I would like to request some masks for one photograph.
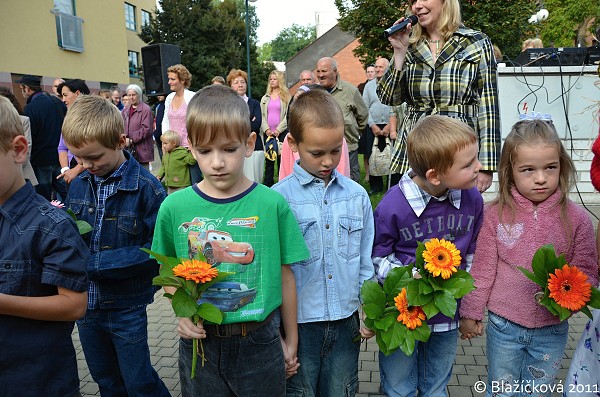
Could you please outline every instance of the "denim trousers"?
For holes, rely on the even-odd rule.
[[[39,183],[35,187],[36,192],[50,201],[52,198],[52,191],[54,190],[60,196],[55,198],[64,202],[67,194],[67,186],[63,179],[56,179],[59,174],[60,176],[60,165],[49,165],[45,166],[32,166],[35,175]]]
[[[355,395],[358,387],[358,360],[360,348],[360,341],[353,341],[359,334],[359,322],[358,313],[356,312],[351,316],[345,319],[335,321],[313,322],[298,324],[299,341],[298,352],[298,360],[300,364],[297,374],[287,380],[287,397],[311,397],[315,396],[328,397],[349,397]]]
[[[387,356],[379,352],[379,363],[382,389],[388,397],[415,397],[418,389],[419,397],[436,397],[447,396],[446,386],[450,378],[458,343],[458,331],[454,330],[442,332],[432,332],[427,342],[416,341],[414,351],[411,356],[407,356],[399,349]]]
[[[537,328],[525,328],[489,311],[487,330],[487,358],[489,363],[488,374],[487,396],[513,396],[530,395],[526,391],[528,387],[535,388],[532,395],[541,396],[549,396],[551,392],[544,393],[550,386],[554,387],[556,374],[560,368],[561,362],[568,336],[568,321],[564,321],[558,324]]]
[[[120,309],[89,309],[83,319],[77,321],[80,338],[86,360],[92,377],[99,387],[100,392],[103,397],[148,396],[165,397],[171,395],[151,364],[147,336],[147,322],[146,305],[140,307]]]
[[[277,318],[272,321],[257,329],[249,332],[246,336],[236,335],[225,337],[210,335],[201,340],[206,360],[202,367],[202,360],[199,356],[196,367],[196,375],[194,379],[190,378],[192,363],[192,340],[181,338],[179,346],[179,372],[182,397],[246,397],[285,396],[285,367]]]

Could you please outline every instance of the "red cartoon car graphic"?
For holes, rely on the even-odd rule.
[[[190,229],[188,232],[188,243],[189,257],[194,258],[197,253],[201,251],[206,258],[208,263],[217,266],[223,262],[227,263],[248,264],[252,262],[254,258],[254,250],[250,244],[243,242],[234,242],[230,234],[226,232],[215,230],[205,230],[195,231]]]

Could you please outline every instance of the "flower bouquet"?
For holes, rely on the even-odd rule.
[[[153,278],[153,285],[177,288],[173,294],[165,293],[164,296],[170,299],[175,315],[182,318],[189,318],[196,326],[202,319],[219,325],[223,319],[223,313],[214,305],[206,302],[198,303],[203,293],[212,285],[235,273],[229,272],[221,272],[207,263],[206,258],[200,253],[196,255],[195,259],[189,259],[169,257],[156,253],[142,247],[142,251],[149,254],[162,264],[159,275]],[[205,358],[202,342],[200,340],[200,353],[198,349],[198,339],[193,339],[193,352],[191,378],[195,378],[195,372],[198,355],[202,360],[202,366],[204,366]]]
[[[435,238],[424,243],[419,242],[416,250],[415,263],[407,266],[393,268],[386,277],[383,286],[373,281],[366,281],[361,290],[366,326],[375,332],[378,346],[384,354],[388,355],[400,348],[407,356],[413,353],[416,341],[427,341],[431,333],[426,321],[440,312],[452,318],[456,315],[457,300],[475,289],[473,277],[466,271],[458,269],[461,262],[460,252],[452,242]]]
[[[600,308],[600,292],[587,281],[587,276],[576,267],[567,264],[564,255],[556,256],[553,245],[545,245],[536,251],[532,260],[532,272],[521,267],[517,268],[527,277],[543,289],[534,295],[536,300],[562,321],[570,317],[574,311],[581,311],[591,319],[592,314],[588,306],[595,308]]]
[[[83,235],[92,231],[91,225],[87,222],[82,220],[78,220],[74,212],[70,208],[65,211],[71,216],[71,217],[75,222],[78,229],[80,235]],[[57,208],[63,209],[65,208],[65,204],[58,200],[53,200],[49,203],[53,206]]]

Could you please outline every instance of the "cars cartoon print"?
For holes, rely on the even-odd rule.
[[[191,227],[188,231],[188,249],[189,257],[194,258],[199,251],[205,256],[208,263],[212,265],[217,266],[222,263],[250,264],[254,258],[254,252],[253,248],[249,243],[243,242],[235,242],[229,233],[213,229],[203,230],[195,230]]]
[[[245,306],[253,301],[257,294],[256,288],[249,289],[247,285],[235,282],[218,282],[209,287],[202,295],[202,298],[198,300],[198,304],[205,303],[211,303],[222,311],[227,312],[237,311],[241,307]]]

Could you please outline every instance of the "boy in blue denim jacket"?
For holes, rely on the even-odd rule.
[[[71,106],[63,125],[63,139],[85,171],[72,181],[66,203],[75,213],[78,218],[87,221],[94,229],[84,237],[92,252],[86,267],[90,278],[88,310],[85,317],[77,322],[82,346],[91,375],[98,384],[102,396],[169,396],[169,392],[151,365],[147,336],[147,323],[146,306],[153,301],[155,289],[152,285],[152,278],[158,274],[158,264],[139,248],[150,248],[158,209],[165,197],[165,192],[159,181],[124,150],[125,140],[123,121],[116,107],[101,97],[82,96]]]
[[[311,90],[298,98],[291,107],[289,121],[290,147],[300,155],[292,174],[272,187],[286,198],[299,223],[311,255],[309,259],[295,264],[292,268],[296,281],[298,300],[298,360],[300,365],[296,374],[287,380],[287,395],[354,396],[358,385],[358,359],[360,342],[354,340],[359,336],[372,337],[372,331],[360,327],[358,311],[360,291],[363,281],[374,278],[374,270],[371,258],[374,230],[372,207],[367,193],[359,184],[337,172],[336,168],[340,161],[344,130],[344,121],[340,108],[331,95],[322,90]]]
[[[0,343],[2,350],[0,357],[0,395],[7,396],[27,395],[38,396],[80,396],[76,356],[71,336],[75,320],[84,316],[87,300],[87,281],[85,265],[89,252],[70,217],[36,193],[32,185],[23,178],[22,165],[28,156],[28,143],[23,134],[23,128],[18,114],[8,99],[0,96],[0,234],[2,242],[0,254]]]

